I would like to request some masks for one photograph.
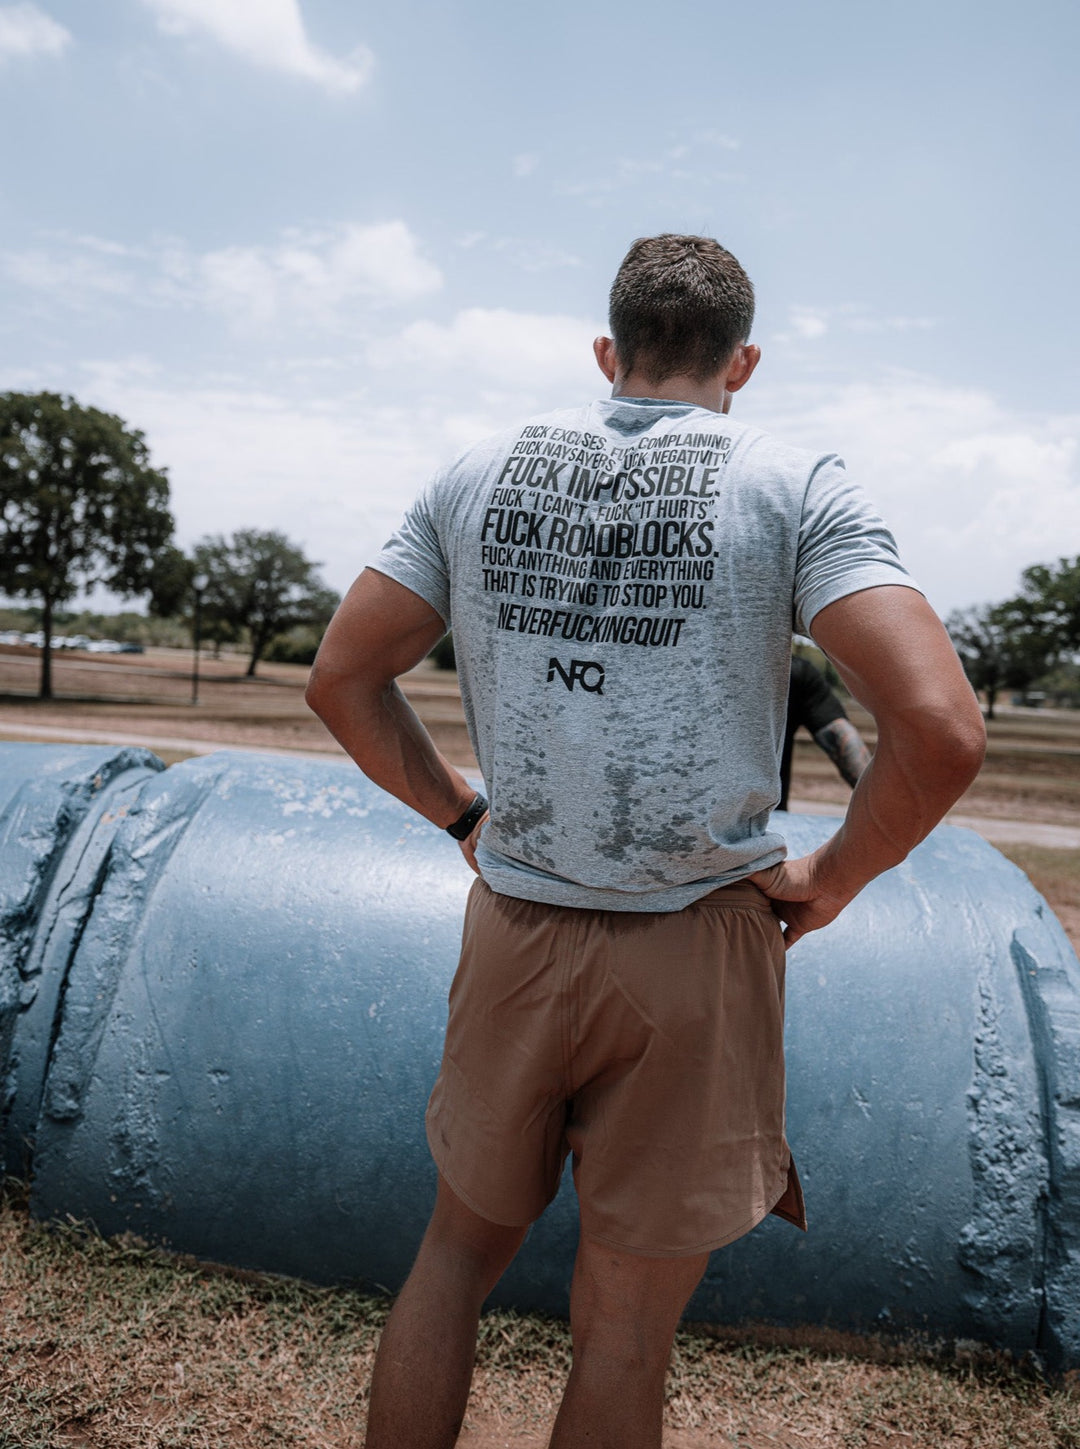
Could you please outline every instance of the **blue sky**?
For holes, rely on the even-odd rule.
[[[0,125],[9,141],[0,175],[0,388],[67,390],[145,430],[156,462],[169,469],[180,542],[244,526],[281,528],[304,545],[334,586],[344,590],[431,470],[471,441],[528,413],[603,392],[591,355],[613,270],[634,236],[662,230],[709,231],[739,255],[757,286],[763,363],[736,409],[790,440],[843,455],[892,523],[907,562],[940,610],[1007,596],[1024,565],[1080,552],[1080,309],[1076,279],[1080,11],[1071,3],[825,3],[765,0],[753,5],[562,3],[533,7],[418,0],[368,8],[338,0],[0,0]]]

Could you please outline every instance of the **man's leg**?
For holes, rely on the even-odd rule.
[[[440,1176],[436,1207],[410,1275],[397,1299],[381,1336],[371,1384],[366,1449],[452,1449],[461,1428],[471,1380],[481,1305],[511,1261],[525,1236],[526,1229],[500,1226],[481,1217],[466,1206]]]
[[[550,1443],[552,1449],[660,1449],[664,1387],[675,1330],[685,1305],[706,1269],[708,1254],[677,1258],[652,1258],[623,1253],[583,1236],[579,1245],[571,1292],[571,1321],[574,1362]]]

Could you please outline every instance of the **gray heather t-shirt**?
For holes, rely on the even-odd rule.
[[[478,445],[434,478],[372,566],[421,596],[452,626],[465,717],[492,807],[476,856],[483,877],[497,893],[561,905],[636,911],[672,911],[785,856],[785,840],[768,825],[778,799],[792,631],[808,633],[818,610],[847,594],[886,583],[914,586],[898,560],[894,539],[836,458],[797,450],[727,416],[675,401],[617,398],[543,416]]]

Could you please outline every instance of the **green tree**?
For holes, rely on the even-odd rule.
[[[208,636],[213,637],[215,629],[231,631],[231,638],[247,630],[251,650],[247,675],[255,675],[257,664],[274,638],[302,624],[324,627],[336,608],[340,597],[325,586],[318,573],[318,566],[307,559],[302,550],[279,531],[240,530],[227,539],[221,536],[208,536],[197,544],[192,555],[196,571],[206,574],[208,581],[202,608]]]
[[[149,613],[153,618],[184,620],[190,615],[196,564],[182,550],[169,543],[155,557],[149,579]]]
[[[986,605],[955,611],[946,619],[946,627],[973,689],[984,691],[987,704],[987,717],[992,720],[997,696],[1002,688],[1025,689],[1049,669],[1052,659],[1043,636],[1027,624],[1013,601],[998,605]]]
[[[1034,636],[1040,637],[1049,655],[1068,655],[1080,652],[1080,557],[1069,558],[1061,557],[1056,564],[1031,566],[1023,571],[1020,596],[1006,605],[1016,620]]]
[[[50,393],[0,393],[0,592],[41,602],[43,635],[40,697],[52,697],[51,639],[55,609],[78,592],[101,583],[120,596],[129,597],[148,591],[154,559],[169,542],[174,528],[166,473],[152,467],[143,434],[128,427],[120,418],[80,404],[72,397]]]

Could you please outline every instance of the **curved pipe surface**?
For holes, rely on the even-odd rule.
[[[434,1078],[470,876],[453,843],[344,764],[225,752],[162,770],[145,752],[0,745],[0,1062],[5,1081],[4,1137],[8,1164],[33,1163],[32,1208],[41,1217],[73,1214],[112,1234],[126,1229],[202,1257],[332,1282],[398,1287],[410,1265],[435,1192],[421,1118]],[[788,1132],[806,1191],[811,1232],[804,1237],[774,1219],[713,1256],[690,1318],[915,1330],[1040,1352],[1054,1366],[1080,1365],[1080,1129],[1080,965],[1054,916],[1020,871],[970,831],[941,827],[899,868],[876,880],[832,927],[804,939],[788,958]],[[577,1229],[570,1177],[495,1293],[499,1303],[564,1312]],[[814,848],[836,822],[790,815],[782,823],[793,854]]]

